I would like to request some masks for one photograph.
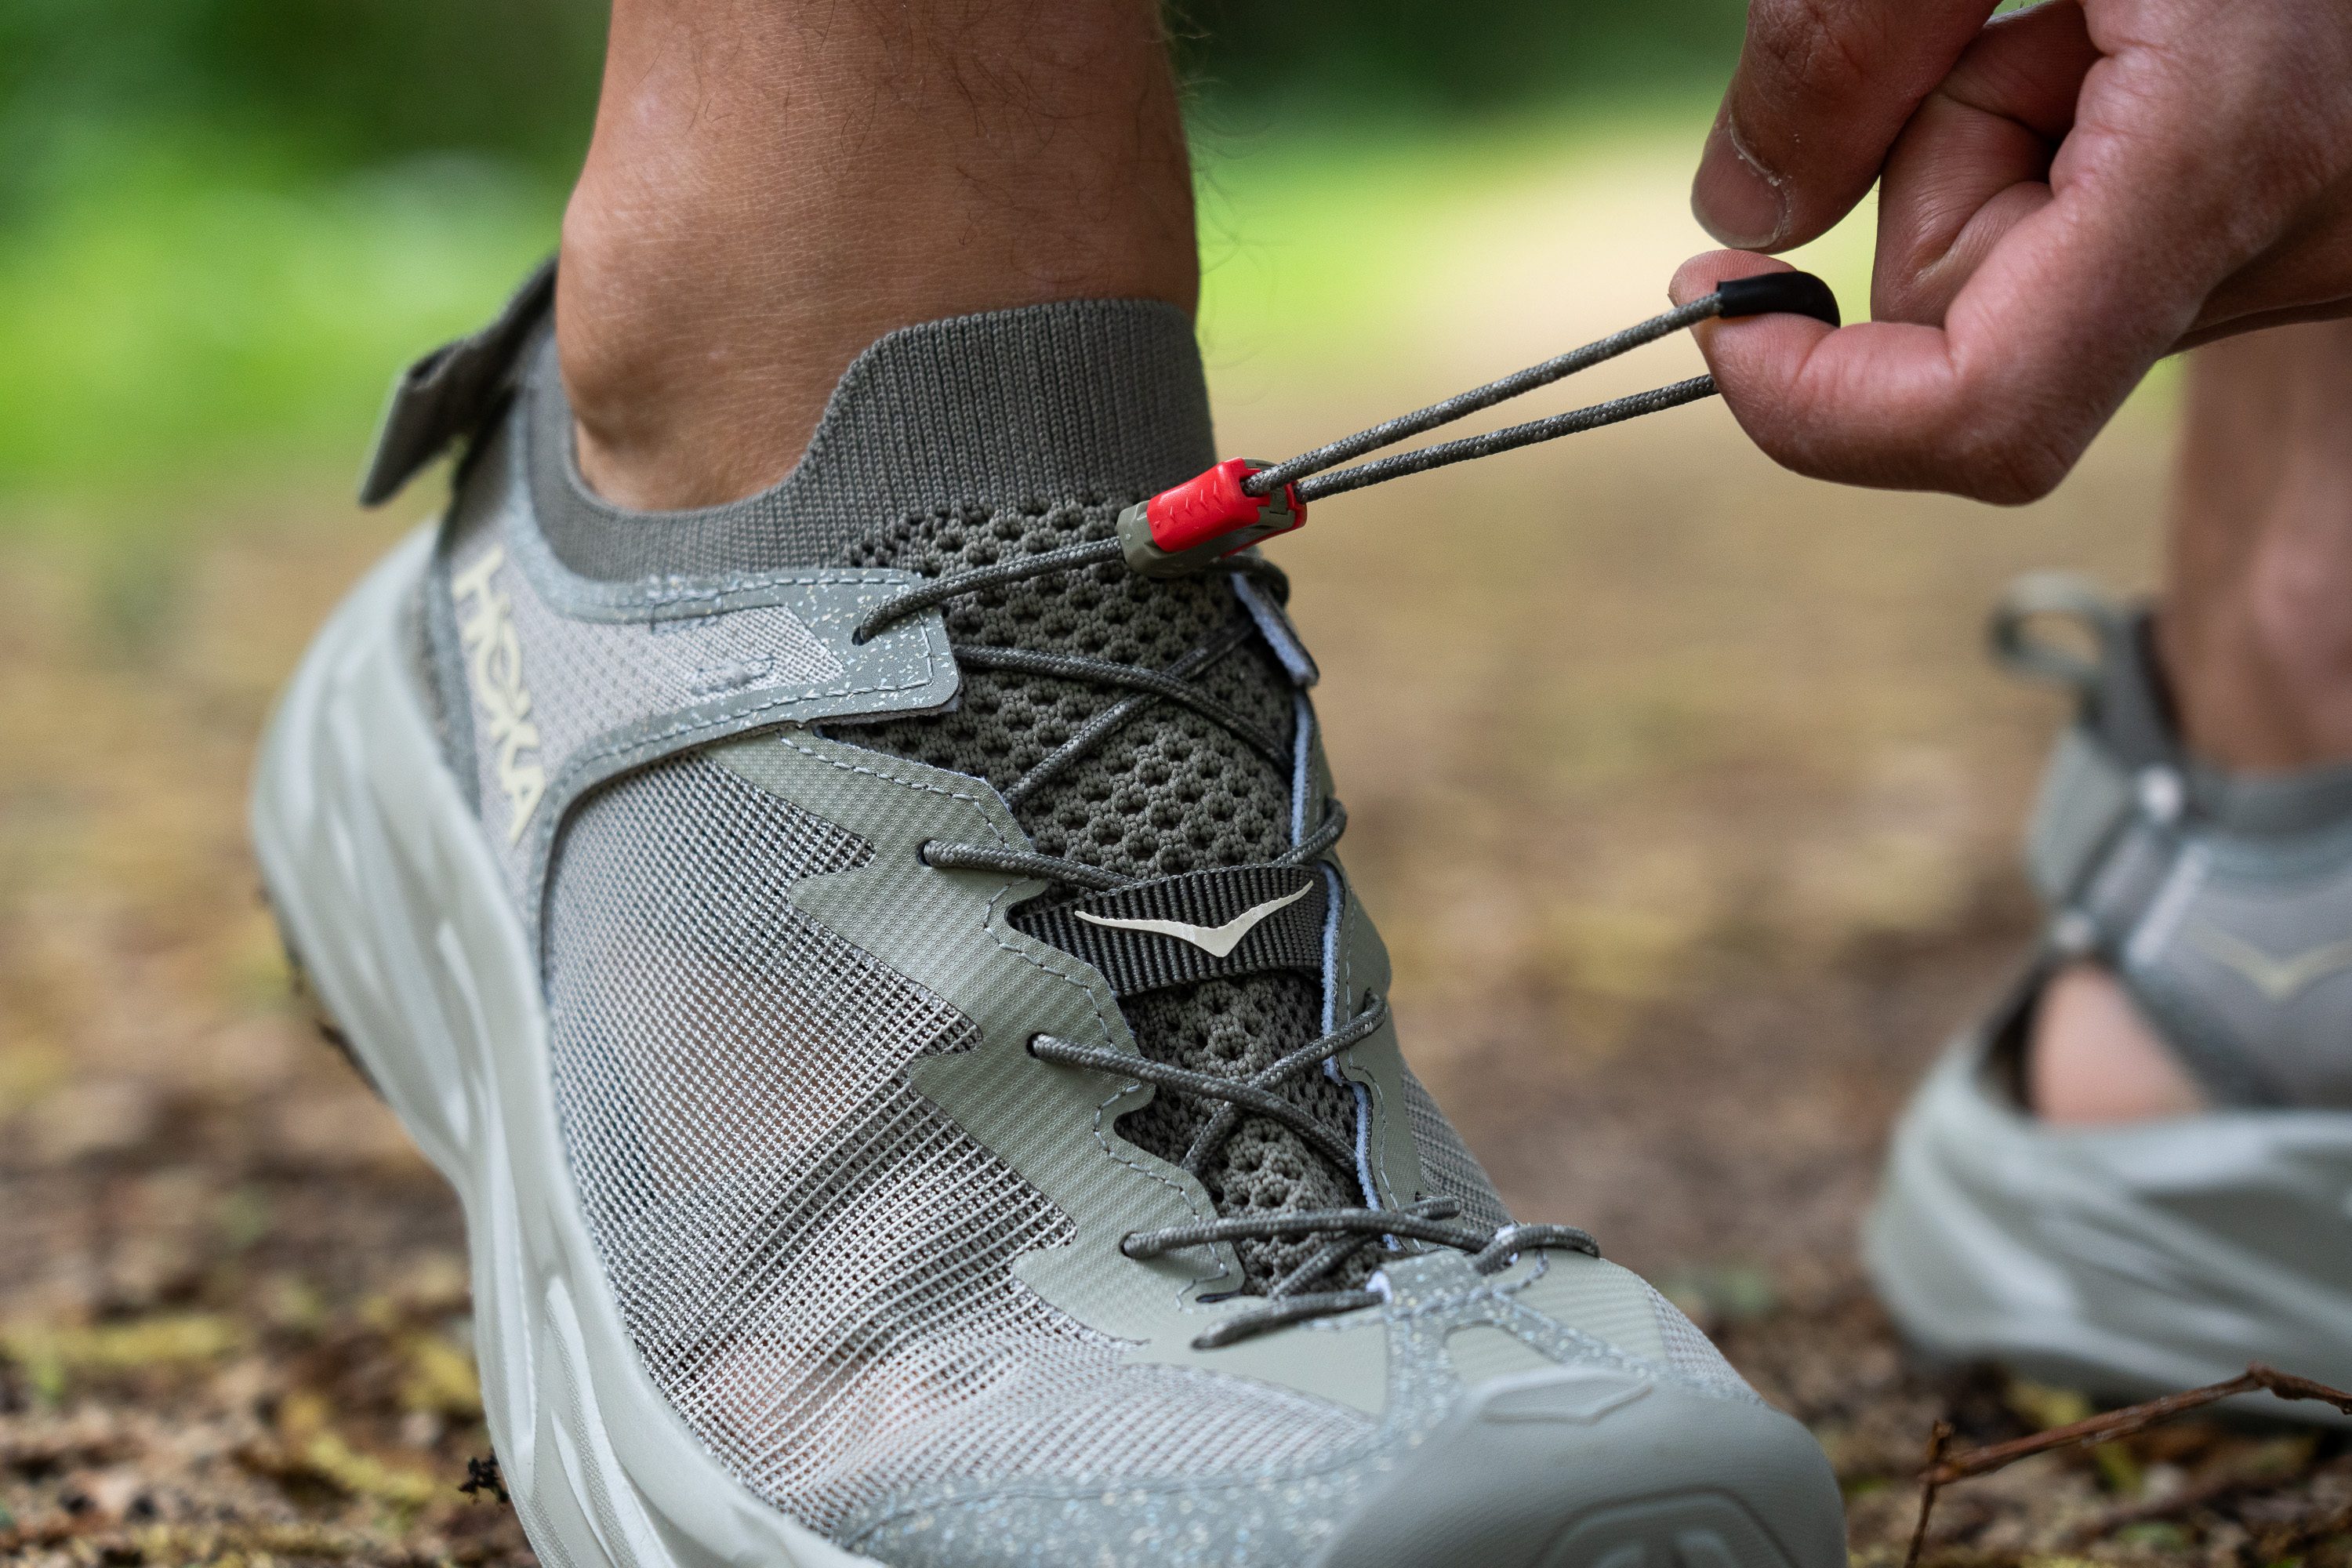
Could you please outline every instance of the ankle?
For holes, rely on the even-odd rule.
[[[724,498],[694,490],[738,489],[756,477],[727,472],[756,460],[760,442],[726,442],[690,384],[670,384],[679,355],[663,350],[665,301],[659,292],[637,286],[656,274],[643,258],[629,256],[643,241],[614,243],[615,226],[604,219],[584,179],[566,210],[558,279],[555,326],[560,375],[572,413],[579,468],[591,489],[611,502],[644,510],[684,508]],[[730,463],[726,447],[740,446]]]
[[[592,489],[615,504],[644,510],[672,510],[723,503],[763,489],[789,470],[804,447],[834,380],[856,352],[813,341],[812,322],[785,310],[760,312],[756,280],[727,274],[713,256],[694,257],[690,239],[665,215],[650,214],[614,196],[592,163],[567,208],[557,289],[556,340],[562,379],[572,412],[581,472]]]
[[[1039,29],[1022,7],[971,7],[933,0],[808,14],[804,8],[732,0],[681,8],[655,0],[618,0],[594,141],[566,216],[557,310],[558,353],[576,418],[583,474],[609,500],[665,510],[727,501],[758,491],[797,462],[841,373],[874,340],[898,327],[944,317],[1078,298],[1148,298],[1192,308],[1199,273],[1185,141],[1156,11],[1148,0],[1077,0]],[[709,73],[703,63],[720,53],[751,67]]]
[[[2185,740],[2195,753],[2232,770],[2274,772],[2315,767],[2352,759],[2352,323],[2324,323],[2263,332],[2200,350],[2194,367],[2173,521],[2169,579],[2158,625],[2159,649]]]
[[[2204,1109],[2204,1098],[2110,973],[2094,965],[2078,963],[2058,972],[2045,987],[2030,1029],[2026,1076],[2028,1105],[2040,1119],[2054,1124],[2101,1124],[2191,1115]]]
[[[2192,754],[2224,768],[2249,773],[2294,772],[2352,761],[2352,561],[2338,541],[2312,538],[2291,519],[2273,522],[2242,578],[2192,607],[2176,595],[2167,599],[2157,620],[2158,654],[2177,708],[2182,737]]]

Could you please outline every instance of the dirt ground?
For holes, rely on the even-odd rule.
[[[2165,418],[2155,405],[2132,411],[2058,498],[2022,513],[1829,490],[1772,473],[1713,408],[1332,503],[1277,550],[1327,675],[1320,696],[1352,824],[1345,850],[1392,943],[1408,1050],[1526,1218],[1575,1220],[1687,1304],[1763,1390],[1813,1425],[1848,1486],[1856,1562],[1899,1562],[1922,1442],[1937,1416],[1986,1441],[2079,1415],[2081,1400],[1979,1371],[1930,1374],[1907,1367],[1856,1275],[1852,1244],[1890,1117],[1944,1037],[1990,995],[2031,923],[2011,847],[2055,706],[1983,670],[1978,621],[1998,584],[2024,565],[2075,564],[2126,584],[2149,577]],[[357,1079],[305,1030],[257,898],[239,823],[249,752],[272,690],[331,598],[399,525],[350,514],[323,483],[177,507],[102,545],[62,517],[0,538],[0,1554],[33,1563],[523,1562],[529,1549],[492,1486],[460,1490],[488,1449],[478,1415],[457,1206]],[[2340,1439],[2184,1424],[2096,1453],[2042,1458],[1948,1493],[1931,1546],[1935,1563],[2352,1563],[2352,1458]],[[1389,409],[1370,393],[1286,405],[1239,367],[1226,376],[1234,449],[1276,449]]]

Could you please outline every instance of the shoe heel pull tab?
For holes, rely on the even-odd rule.
[[[2125,640],[2133,635],[2132,617],[2095,583],[2079,574],[2064,572],[2037,572],[2017,578],[2000,596],[1989,617],[1988,633],[1991,655],[2000,665],[2023,679],[2071,690],[2085,704],[2095,700],[2104,686],[2105,669],[2118,658],[2129,656]],[[2092,633],[2095,652],[2088,657],[2056,640],[2032,634],[2033,622],[2053,618],[2072,620]]]
[[[1282,485],[1263,497],[1246,490],[1245,480],[1271,465],[1236,458],[1219,464],[1179,486],[1127,509],[1118,519],[1118,534],[1130,569],[1148,575],[1175,575],[1207,567],[1212,562],[1305,525],[1307,508],[1291,485]]]
[[[527,341],[551,307],[557,262],[551,257],[514,292],[498,318],[479,331],[439,347],[412,363],[394,383],[359,489],[360,503],[373,508],[390,500],[456,440],[475,435],[489,423],[513,385],[515,364]]]

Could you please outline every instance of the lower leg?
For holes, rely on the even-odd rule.
[[[2204,760],[2243,773],[2289,771],[2352,760],[2352,321],[2274,330],[2213,344],[2196,354],[2177,490],[2167,590],[2157,626],[2162,659],[2189,749]]]
[[[896,327],[961,313],[1075,298],[1152,298],[1192,309],[1198,287],[1191,184],[1178,101],[1154,0],[1056,0],[1051,6],[1003,0],[616,0],[593,146],[565,217],[557,310],[558,350],[586,479],[612,501],[667,510],[726,501],[764,489],[795,464],[839,374],[873,340]]]
[[[2284,772],[2352,761],[2352,321],[2277,329],[2201,348],[2193,361],[2171,519],[2167,582],[2156,622],[2158,650],[2184,742],[2195,757],[2236,772]],[[2061,974],[2043,999],[2031,1054],[2031,1092],[2038,1111],[2053,1121],[2123,1121],[2195,1110],[2201,1096],[2105,971],[2079,965]]]

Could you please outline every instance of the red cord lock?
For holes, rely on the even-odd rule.
[[[1125,510],[1118,520],[1118,535],[1130,568],[1150,575],[1173,575],[1206,566],[1209,563],[1304,525],[1307,509],[1289,484],[1261,499],[1242,489],[1244,479],[1270,465],[1242,458],[1225,460],[1184,483]]]

